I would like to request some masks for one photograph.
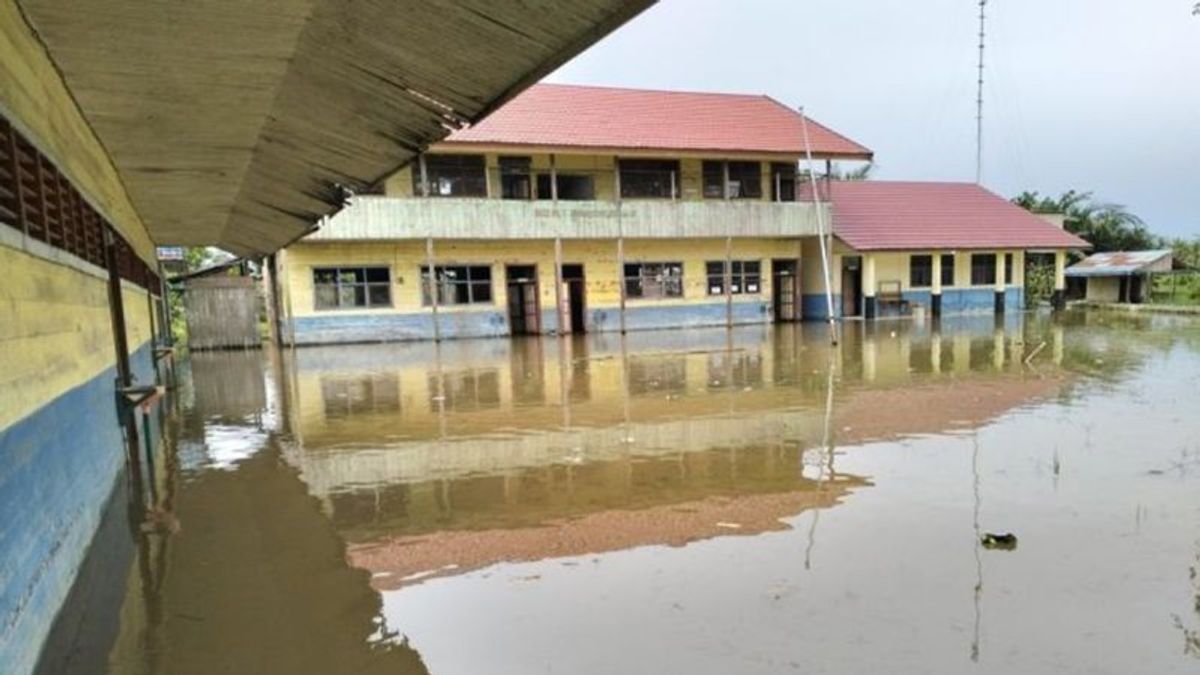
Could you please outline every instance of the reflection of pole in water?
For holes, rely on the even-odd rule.
[[[977,662],[980,654],[981,603],[983,584],[983,572],[981,552],[981,532],[979,523],[981,506],[980,479],[978,468],[979,446],[978,435],[976,431],[972,436],[973,447],[972,456],[973,491],[974,500],[973,523],[974,541],[973,545],[976,567],[976,583],[974,589],[974,622],[973,639],[971,647],[971,660]]]
[[[834,477],[834,450],[832,434],[832,417],[835,365],[835,347],[830,347],[827,372],[825,409],[822,444],[822,460],[818,476],[817,487],[818,493],[823,490],[827,475],[830,480]],[[811,556],[815,543],[815,535],[821,510],[819,499],[813,510],[813,516],[810,526],[805,554],[805,570],[811,569]]]

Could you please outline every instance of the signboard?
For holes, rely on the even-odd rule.
[[[183,261],[185,258],[185,251],[184,247],[157,247],[157,259],[161,261]]]

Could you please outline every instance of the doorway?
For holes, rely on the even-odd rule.
[[[508,311],[510,328],[512,335],[534,335],[540,333],[540,312],[536,265],[506,265],[506,281],[508,301]]]
[[[842,316],[847,317],[856,317],[862,314],[862,300],[861,295],[862,287],[862,260],[860,256],[845,256],[842,263]]]
[[[799,320],[801,315],[798,263],[796,260],[782,259],[771,260],[772,268],[772,301],[774,320],[778,322],[793,322]]]
[[[586,285],[583,264],[563,264],[562,269],[562,276],[564,287],[563,300],[567,306],[563,308],[563,315],[568,318],[564,333],[572,333],[581,334],[586,332],[586,304],[585,291]]]

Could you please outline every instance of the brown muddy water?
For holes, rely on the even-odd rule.
[[[111,598],[78,601],[47,650],[43,671],[128,673],[1200,673],[1200,321],[1072,312],[1059,319],[1035,315],[944,321],[939,329],[906,323],[847,324],[842,345],[831,351],[823,327],[807,325],[539,339],[308,348],[292,352],[195,354],[185,368],[155,479],[157,527],[109,527],[98,540],[82,584],[105,585]],[[1016,548],[980,546],[987,533],[1015,533]]]

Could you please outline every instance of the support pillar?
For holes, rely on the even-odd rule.
[[[423,283],[426,283],[430,299],[434,341],[438,342],[441,338],[437,281],[435,263],[434,241],[432,237],[426,237],[426,263],[428,274]]]
[[[865,319],[875,319],[877,315],[876,298],[875,260],[872,254],[864,254],[862,261],[863,310],[863,315]]]
[[[564,317],[562,297],[563,287],[563,277],[562,273],[563,263],[563,253],[561,237],[556,237],[554,242],[555,264],[554,276],[555,280],[555,291],[554,295],[556,310],[556,334],[561,335],[567,334],[568,330],[564,328]]]
[[[1060,250],[1055,252],[1054,271],[1054,290],[1052,296],[1052,306],[1055,311],[1060,311],[1065,309],[1065,251]]]
[[[995,253],[995,275],[994,284],[995,296],[994,307],[996,316],[1005,314],[1005,293],[1006,283],[1004,262],[1006,255],[1002,252]]]
[[[727,327],[731,328],[733,324],[732,295],[732,236],[727,235],[725,243],[725,253],[724,276],[723,282],[725,294]]]
[[[932,255],[931,301],[930,305],[931,316],[935,318],[940,317],[942,312],[942,252],[934,251]]]
[[[616,200],[618,237],[617,242],[617,275],[619,295],[619,318],[620,332],[623,336],[626,332],[626,293],[625,260],[622,213],[622,202],[619,157],[614,157],[614,199]]]
[[[118,379],[118,387],[130,387],[132,382],[121,281],[119,270],[118,247],[115,235],[109,227],[102,228],[108,279],[108,289],[110,308],[110,313],[116,357],[116,363]]]

